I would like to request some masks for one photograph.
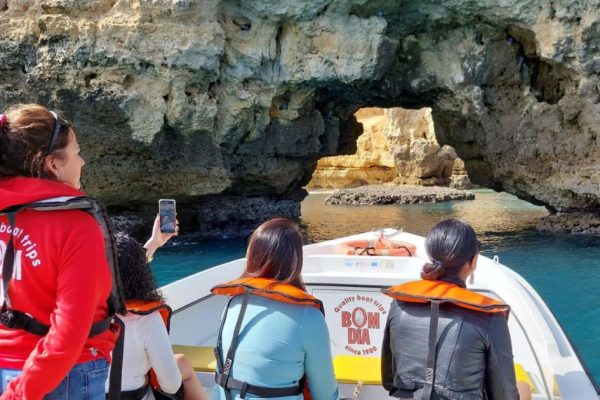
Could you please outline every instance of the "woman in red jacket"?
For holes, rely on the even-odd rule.
[[[18,212],[14,220],[9,218],[11,207],[51,199],[55,201],[70,197],[85,196],[80,190],[80,172],[85,163],[80,154],[75,131],[69,123],[58,115],[39,105],[15,105],[0,115],[0,261],[9,253],[14,260],[12,276],[2,297],[2,315],[17,315],[34,322],[41,331],[25,327],[14,328],[11,318],[0,318],[0,385],[1,399],[87,399],[100,400],[105,398],[104,388],[111,354],[117,334],[111,328],[93,329],[106,321],[109,313],[107,300],[111,294],[112,278],[105,254],[104,236],[93,216],[81,210],[40,211],[31,209],[24,209]]]

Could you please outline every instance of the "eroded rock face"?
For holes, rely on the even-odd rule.
[[[446,186],[455,181],[455,187],[466,187],[468,183],[468,175],[458,167],[457,172],[461,177],[452,178],[455,162],[460,161],[450,146],[440,146],[437,141],[430,108],[415,110],[408,110],[400,108],[362,108],[354,114],[357,120],[363,127],[363,133],[356,142],[357,151],[354,155],[327,157],[320,159],[307,188],[347,188],[370,184],[377,184],[389,182],[406,185]]]
[[[382,108],[366,108],[358,111],[355,116],[363,128],[363,132],[356,142],[356,152],[351,155],[327,157],[320,159],[308,185],[308,189],[329,188],[348,188],[371,184],[377,184],[391,182],[395,179],[398,173],[392,152],[392,143],[384,132],[389,124],[389,119]]]
[[[408,110],[400,108],[393,108],[385,111],[389,119],[389,123],[385,130],[386,135],[392,143],[392,150],[398,174],[393,182],[401,184],[433,186],[437,185],[444,186],[450,184],[450,179],[457,156],[454,150],[448,145],[440,146],[437,141],[430,108],[425,108],[418,110]]]
[[[298,202],[319,158],[329,155],[354,153],[357,136],[362,132],[352,114],[365,106],[417,108],[431,107],[438,143],[452,145],[475,183],[506,191],[561,212],[596,210],[600,203],[600,149],[596,143],[600,132],[600,15],[595,4],[586,1],[550,2],[541,0],[392,2],[385,0],[238,0],[234,1],[204,0],[0,0],[0,107],[19,101],[37,101],[59,110],[76,125],[88,163],[84,174],[87,191],[122,209],[154,208],[157,197],[177,197],[180,205],[200,203],[204,197],[221,194],[240,200],[259,197],[275,201]]]

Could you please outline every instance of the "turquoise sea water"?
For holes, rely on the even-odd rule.
[[[327,194],[311,194],[302,204],[302,227],[309,243],[371,230],[380,227],[402,227],[412,233],[423,235],[437,222],[446,218],[458,218],[470,223],[479,235],[483,254],[487,256],[499,255],[501,262],[521,274],[540,294],[560,322],[583,357],[595,378],[600,382],[600,348],[597,344],[600,334],[600,291],[600,236],[589,236],[541,233],[534,230],[536,220],[547,213],[544,209],[519,200],[511,195],[484,190],[478,190],[475,200],[421,205],[357,206],[327,206],[322,203]],[[244,256],[246,241],[225,240],[197,242],[187,239],[160,250],[156,256],[153,267],[160,284],[165,284],[218,264]]]

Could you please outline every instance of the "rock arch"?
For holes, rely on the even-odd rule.
[[[391,183],[400,185],[448,186],[465,189],[472,187],[462,161],[457,156],[455,151],[448,145],[440,146],[437,142],[435,129],[430,108],[411,110],[396,107],[387,109],[379,108],[362,108],[355,113],[356,120],[363,126],[363,132],[356,142],[357,151],[353,155],[325,157],[320,159],[306,189],[345,188],[373,184]]]
[[[158,196],[176,196],[207,221],[213,218],[225,226],[227,218],[255,220],[276,212],[296,216],[305,185],[320,157],[351,152],[360,130],[352,114],[359,108],[368,106],[416,108],[431,107],[440,143],[452,145],[465,164],[473,183],[505,191],[560,212],[593,212],[600,204],[599,130],[600,14],[586,2],[557,2],[523,0],[466,2],[391,2],[383,0],[226,0],[134,2],[103,0],[89,2],[9,0],[0,2],[0,68],[0,107],[18,101],[39,101],[61,110],[78,125],[82,143],[88,148],[87,190],[118,207],[150,207]],[[238,206],[252,202],[265,202],[267,211],[224,217],[208,204],[222,209],[224,197]]]

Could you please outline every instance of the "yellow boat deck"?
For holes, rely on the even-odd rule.
[[[336,378],[339,383],[370,385],[381,385],[381,361],[380,357],[376,357],[349,355],[338,355],[333,360],[334,371]],[[173,352],[185,354],[192,364],[195,372],[213,373],[216,368],[216,362],[213,347],[173,345]],[[524,368],[521,364],[515,364],[515,372],[517,380],[528,383],[532,389],[532,392],[537,392],[537,389]]]

